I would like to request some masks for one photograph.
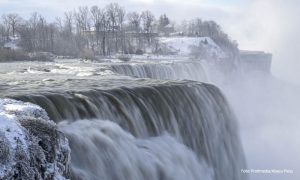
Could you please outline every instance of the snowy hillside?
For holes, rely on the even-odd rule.
[[[164,37],[159,39],[160,42],[171,52],[181,56],[186,56],[190,55],[192,46],[197,47],[201,45],[205,50],[208,53],[212,56],[216,56],[218,58],[222,58],[226,57],[226,55],[222,49],[209,37]]]

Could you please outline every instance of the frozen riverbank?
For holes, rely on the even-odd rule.
[[[56,124],[49,119],[45,111],[41,108],[35,105],[18,101],[7,99],[0,99],[0,162],[1,160],[0,169],[0,179],[68,179],[69,175],[69,171],[70,151],[67,140],[64,135],[57,131]]]

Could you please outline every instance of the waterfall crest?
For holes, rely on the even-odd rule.
[[[127,64],[111,65],[112,70],[116,73],[128,76],[136,77],[141,78],[164,79],[185,79],[199,81],[204,82],[208,82],[207,77],[204,69],[201,62],[197,61],[189,61],[191,62],[186,61],[186,62],[161,63],[160,64],[156,63],[145,63]]]

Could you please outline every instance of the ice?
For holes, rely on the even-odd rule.
[[[10,99],[0,99],[0,175],[0,179],[10,179],[14,178],[29,179],[45,179],[49,178],[56,179],[67,179],[69,175],[70,150],[69,148],[67,139],[62,134],[57,131],[56,124],[48,118],[47,113],[41,108],[39,106]]]

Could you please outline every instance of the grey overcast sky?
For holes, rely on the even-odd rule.
[[[72,10],[80,6],[89,6],[96,5],[103,7],[112,2],[117,2],[127,10],[127,12],[132,11],[152,10],[157,16],[165,12],[171,19],[179,21],[185,19],[190,19],[195,17],[199,17],[203,19],[217,21],[230,36],[232,39],[237,40],[241,49],[259,50],[263,50],[274,54],[274,61],[272,69],[275,75],[284,79],[288,79],[300,84],[300,64],[298,59],[300,47],[300,36],[296,36],[300,30],[300,23],[297,17],[299,17],[298,8],[300,4],[300,0],[113,0],[43,0],[0,0],[0,14],[14,12],[18,13],[24,17],[28,17],[31,13],[36,11],[46,16],[49,20],[53,20],[56,16],[60,16],[66,11]]]

